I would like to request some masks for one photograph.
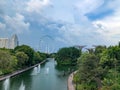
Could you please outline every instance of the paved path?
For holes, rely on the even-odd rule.
[[[75,90],[74,83],[73,84],[73,79],[74,71],[73,74],[72,72],[68,78],[68,90]]]

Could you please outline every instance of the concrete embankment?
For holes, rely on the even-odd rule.
[[[68,78],[68,86],[67,84],[68,90],[75,90],[75,87],[73,81],[73,77],[76,72],[74,72],[70,74]]]
[[[10,77],[12,77],[24,72],[33,68],[39,65],[40,64],[44,63],[45,62],[47,61],[45,60],[43,61],[42,62],[30,67],[20,70],[14,72],[10,74],[3,76],[0,77],[0,81],[4,80]]]

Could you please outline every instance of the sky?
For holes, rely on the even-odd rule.
[[[0,38],[10,37],[14,34],[17,34],[19,41],[19,45],[25,44],[30,46],[36,50],[43,51],[45,51],[48,46],[50,52],[55,52],[61,48],[63,47],[67,47],[77,45],[87,45],[87,47],[91,47],[93,45],[117,45],[120,39],[120,4],[119,6],[120,0],[0,0]]]

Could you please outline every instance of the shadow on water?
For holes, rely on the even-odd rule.
[[[69,66],[65,65],[63,66],[57,65],[56,64],[55,69],[62,73],[63,76],[66,76],[67,74],[67,76],[71,73],[76,70],[76,66]]]

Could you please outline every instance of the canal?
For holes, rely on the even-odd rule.
[[[54,60],[55,59],[49,59],[45,64],[39,65],[36,67],[23,73],[12,78],[9,78],[5,80],[0,82],[0,90],[67,90],[67,78],[68,78],[67,76],[63,76],[63,72],[58,71],[55,67],[56,63]]]

